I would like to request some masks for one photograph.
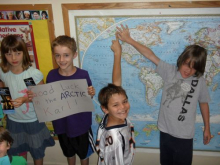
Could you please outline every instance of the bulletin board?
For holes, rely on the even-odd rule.
[[[47,22],[45,26],[44,27],[48,28],[42,30],[47,32],[44,33],[48,33],[45,39],[49,39],[50,44],[55,37],[54,30],[53,18],[52,5],[50,4],[12,4],[10,5],[0,5],[0,11],[11,11],[9,10],[16,11],[26,10],[30,11],[39,10],[44,10],[48,11],[48,15],[49,15],[48,19],[45,21]],[[39,60],[42,58],[43,58],[44,60],[45,56],[49,56],[50,60],[49,60],[47,65],[43,64],[41,64],[45,66],[40,68],[47,68],[47,70],[50,70],[56,67],[57,67],[57,65],[52,57],[52,55],[51,51],[48,53],[50,54],[43,54],[43,52],[38,53],[38,56]],[[40,26],[40,23],[35,20],[27,20],[30,22],[34,22]],[[46,69],[45,71],[42,71],[44,75],[44,77],[47,73]],[[36,47],[38,50],[36,51],[42,51],[39,49],[38,48],[41,46]],[[10,20],[1,20],[4,21],[9,21],[13,22]],[[18,22],[20,21],[15,20],[14,22]],[[40,61],[39,62],[39,65],[41,65]],[[20,20],[23,22],[24,22],[24,20]],[[50,65],[50,61],[52,62]],[[40,21],[42,21],[41,19]],[[45,24],[44,22],[43,24]],[[44,40],[43,38],[42,40]],[[50,49],[50,47],[48,48]]]
[[[112,40],[115,39],[116,26],[128,25],[132,37],[139,42],[149,47],[163,60],[169,63],[175,64],[177,58],[188,44],[199,44],[205,47],[209,53],[208,58],[205,76],[212,101],[210,103],[210,118],[212,139],[209,145],[203,145],[203,131],[204,127],[201,113],[198,107],[196,117],[194,143],[194,150],[211,151],[220,151],[220,111],[219,107],[220,89],[219,85],[220,77],[220,60],[220,40],[220,2],[214,1],[192,1],[188,2],[175,2],[111,3],[88,3],[62,4],[63,17],[66,35],[72,36],[76,39],[78,50],[78,62],[74,64],[88,71],[93,84],[97,92],[93,98],[95,111],[92,115],[93,122],[92,127],[95,138],[99,123],[103,116],[98,100],[98,91],[112,81],[113,53],[111,49]],[[129,100],[131,106],[128,118],[134,123],[135,132],[136,146],[140,148],[159,148],[159,131],[157,127],[157,123],[162,87],[163,83],[155,73],[155,66],[136,52],[132,47],[122,42],[122,86],[127,92]],[[216,68],[216,70],[211,69]]]
[[[47,20],[0,20],[0,22],[5,22],[11,24],[15,23],[16,24],[20,22],[25,22],[33,27],[33,31],[37,55],[38,62],[39,64],[39,68],[43,74],[44,76],[44,82],[46,82],[46,77],[49,71],[52,69],[57,67],[57,65],[52,55],[50,43],[55,39],[53,18],[52,7],[52,5],[50,4],[13,4],[9,5],[0,5],[0,11],[23,11],[21,10],[33,11],[44,10],[48,12],[48,16],[49,16]],[[55,139],[57,139],[53,129],[52,122],[46,122],[46,124],[51,133],[52,137],[53,135]],[[6,125],[5,120],[4,118],[2,121],[1,119],[1,125]]]

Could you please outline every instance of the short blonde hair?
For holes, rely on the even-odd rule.
[[[75,53],[77,50],[77,48],[75,39],[70,37],[66,35],[63,35],[59,36],[56,38],[55,39],[52,43],[51,46],[52,51],[54,54],[54,48],[57,46],[65,46],[69,48],[72,52],[73,53]]]

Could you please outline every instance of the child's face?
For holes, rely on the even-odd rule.
[[[1,142],[0,143],[0,157],[4,157],[3,156],[7,155],[7,151],[10,147],[10,145],[6,142],[8,141],[3,141]]]
[[[9,20],[12,20],[13,18],[13,13],[12,12],[8,12],[8,16]]]
[[[35,20],[39,20],[40,18],[39,14],[36,12],[33,13],[33,17]]]
[[[16,68],[18,67],[22,67],[23,55],[23,51],[19,51],[13,52],[15,51],[9,51],[9,52],[5,54],[5,56],[8,62],[11,66],[12,67]]]
[[[180,66],[179,71],[181,75],[184,79],[187,78],[191,77],[191,76],[195,75],[196,71],[193,67],[193,63],[192,62],[189,67],[189,63],[190,59],[187,60]]]
[[[43,18],[46,18],[46,14],[44,12],[42,15]]]
[[[73,63],[73,59],[76,58],[77,54],[75,51],[75,54],[72,50],[65,46],[59,46],[61,45],[54,47],[54,54],[56,62],[57,63],[61,70],[66,71],[72,71],[73,65],[74,67]]]
[[[103,109],[104,112],[109,115],[109,120],[113,121],[114,124],[123,124],[125,119],[128,115],[130,107],[128,100],[125,95],[121,94],[113,94],[110,98],[108,104],[108,109],[104,108]]]
[[[17,16],[18,20],[19,19],[21,18],[21,14],[20,12]]]
[[[28,13],[24,13],[25,18],[28,18],[29,20],[30,14]]]

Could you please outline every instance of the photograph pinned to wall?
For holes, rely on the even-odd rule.
[[[0,20],[5,20],[6,19],[5,16],[4,12],[2,11],[0,11]]]
[[[0,11],[0,20],[44,20],[49,18],[48,11],[46,10],[28,10],[22,11],[24,10],[13,11],[13,10],[11,11]]]
[[[18,11],[0,11],[0,20],[18,20],[16,16],[17,12]]]
[[[15,11],[15,16],[17,20],[24,20],[24,16],[23,11]]]
[[[24,19],[25,20],[32,20],[31,12],[29,11],[23,11]]]
[[[40,11],[31,11],[32,19],[33,20],[41,20],[41,18]]]
[[[15,11],[5,11],[6,19],[9,20],[16,20],[15,13]]]
[[[41,11],[41,18],[42,20],[47,19],[48,19],[48,12],[46,11]]]
[[[30,57],[33,68],[34,67],[39,69],[38,61],[37,56],[34,37],[33,30],[33,28],[31,22],[0,22],[0,32],[1,30],[0,39],[0,44],[4,37],[5,37],[11,34],[20,36],[24,41],[26,43],[27,47]]]

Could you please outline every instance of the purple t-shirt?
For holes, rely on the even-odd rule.
[[[92,122],[92,113],[90,112],[81,112],[83,113],[79,113],[75,114],[59,119],[52,121],[55,133],[58,134],[62,134],[66,133],[68,137],[76,137],[87,132],[91,126]],[[76,67],[77,70],[76,71],[73,75],[69,76],[63,76],[59,74],[58,69],[54,69],[52,70],[48,73],[46,83],[49,83],[62,80],[79,79],[86,79],[89,87],[90,86],[92,85],[88,72],[79,68]]]

